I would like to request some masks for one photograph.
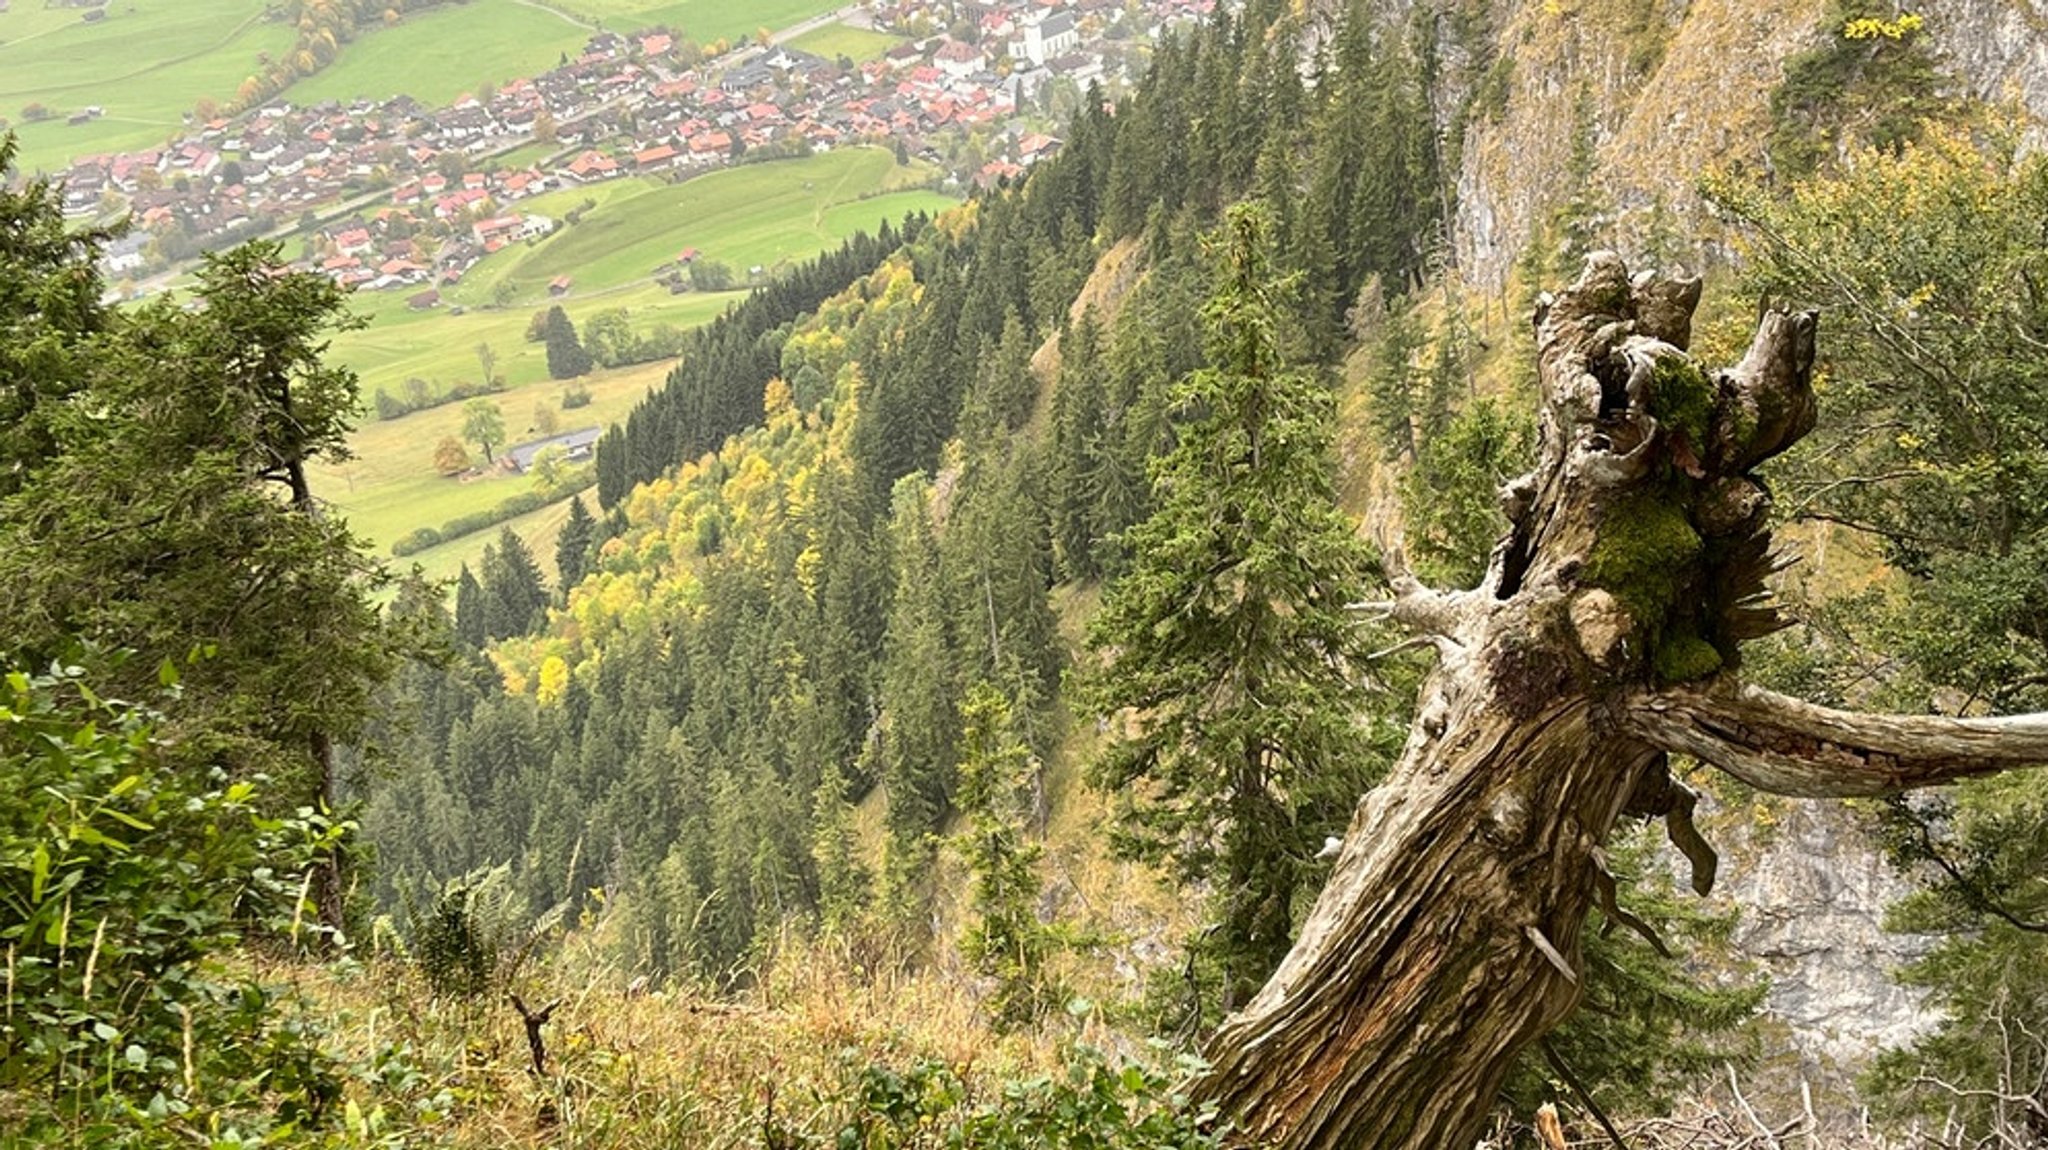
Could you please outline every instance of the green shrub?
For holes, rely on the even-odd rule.
[[[395,557],[406,557],[433,547],[443,541],[442,533],[438,530],[430,527],[421,527],[413,530],[392,544],[391,551]]]
[[[509,866],[500,864],[449,880],[427,908],[412,907],[410,912],[411,958],[430,988],[439,995],[478,999],[494,987],[502,967],[516,954],[517,945],[525,936],[525,906],[511,890]]]
[[[1198,1109],[1173,1089],[1171,1076],[1136,1062],[1112,1061],[1090,1047],[1073,1048],[1063,1073],[998,1083],[992,1092],[986,1083],[968,1083],[959,1071],[944,1063],[923,1058],[901,1069],[874,1063],[854,1067],[843,1097],[826,1101],[838,1114],[832,1136],[823,1140],[789,1128],[765,1131],[789,1147],[859,1147],[863,1150],[913,1150],[966,1147],[982,1150],[1034,1150],[1041,1147],[1092,1147],[1101,1150],[1206,1150],[1223,1147],[1226,1134],[1210,1109]],[[1195,1066],[1176,1066],[1175,1075],[1185,1077]]]
[[[72,667],[39,675],[12,670],[0,682],[0,773],[9,790],[0,815],[0,944],[7,956],[9,1010],[0,1023],[0,1113],[23,1107],[31,1144],[114,1145],[148,1139],[150,1123],[177,1125],[198,1110],[232,1115],[244,1131],[315,1126],[339,1093],[339,1083],[315,1036],[283,1017],[266,988],[230,978],[221,959],[251,936],[310,941],[320,930],[306,912],[306,878],[337,847],[347,827],[305,810],[282,820],[257,813],[258,782],[170,769],[155,731],[160,717],[140,706],[98,698]],[[176,673],[167,663],[159,678],[173,689]]]
[[[454,517],[445,522],[437,532],[424,528],[416,530],[393,545],[393,555],[403,556],[414,553],[433,543],[407,550],[399,550],[411,539],[429,534],[436,535],[434,543],[446,542],[491,527],[541,508],[585,489],[591,484],[591,467],[587,464],[565,472],[561,482],[544,490],[530,490],[511,495],[488,510],[468,513]]]

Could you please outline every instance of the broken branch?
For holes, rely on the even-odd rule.
[[[1761,789],[1793,797],[1872,797],[2013,769],[2048,765],[2048,713],[1988,718],[1862,714],[1823,707],[1721,677],[1699,686],[1672,689],[1639,697],[1626,707],[1627,722],[1637,736],[1670,752],[1683,753],[1712,764]]]

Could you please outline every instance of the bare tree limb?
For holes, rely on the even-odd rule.
[[[1540,1048],[1548,1064],[1565,1082],[1602,1128],[1611,1143],[1620,1150],[1630,1150],[1629,1143],[1604,1111],[1593,1098],[1590,1092],[1557,1052],[1547,1037],[1539,1041]]]
[[[1819,706],[1725,678],[1646,694],[1626,704],[1626,722],[1634,735],[1667,751],[1691,755],[1766,791],[1796,797],[1863,797],[1883,795],[2011,769],[2048,766],[2048,713],[1988,718],[1861,714]]]

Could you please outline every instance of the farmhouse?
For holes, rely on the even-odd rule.
[[[575,462],[589,459],[602,432],[602,428],[590,427],[520,444],[506,449],[501,456],[513,471],[523,473],[531,466],[535,457],[542,451],[551,447],[559,447],[568,461]]]

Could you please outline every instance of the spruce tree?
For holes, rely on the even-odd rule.
[[[1053,457],[1051,471],[1051,522],[1061,573],[1068,579],[1090,579],[1098,575],[1096,526],[1098,501],[1094,485],[1103,438],[1103,385],[1100,375],[1100,332],[1092,312],[1085,312],[1061,341],[1062,365],[1053,401]]]
[[[471,650],[479,650],[490,640],[485,621],[483,590],[480,583],[468,565],[464,563],[461,568],[456,588],[454,615],[455,636],[462,645]]]
[[[558,537],[555,555],[559,586],[565,599],[569,590],[583,578],[590,548],[596,536],[597,525],[578,494],[572,501],[567,519]]]
[[[1290,945],[1294,904],[1322,837],[1341,829],[1368,762],[1350,696],[1362,639],[1345,605],[1361,598],[1367,555],[1335,503],[1331,446],[1333,396],[1316,374],[1283,360],[1261,206],[1232,208],[1222,236],[1223,278],[1205,310],[1211,366],[1189,374],[1173,391],[1179,443],[1152,468],[1157,511],[1130,531],[1131,567],[1108,591],[1088,642],[1105,660],[1088,685],[1087,698],[1120,734],[1091,769],[1094,783],[1123,800],[1116,846],[1129,855],[1166,862],[1183,881],[1208,880],[1215,890],[1209,947],[1226,970],[1226,1004],[1243,1000],[1271,971]]]
[[[973,877],[972,908],[975,916],[962,939],[962,950],[994,988],[988,1000],[988,1010],[999,1029],[1029,1023],[1045,1009],[1051,996],[1046,967],[1054,939],[1034,911],[1040,889],[1035,866],[1043,850],[1026,839],[1033,771],[1030,753],[1014,729],[1010,704],[1001,690],[984,680],[970,688],[962,705],[962,737],[960,749],[960,805],[971,825],[961,844]]]
[[[543,335],[550,378],[558,380],[579,377],[591,371],[594,365],[591,357],[581,344],[573,324],[561,306],[555,305],[548,309],[543,326]]]
[[[481,576],[484,629],[488,639],[500,639],[526,633],[544,619],[549,597],[536,562],[523,540],[509,526],[502,529],[495,546],[486,548],[481,563]]]
[[[889,536],[895,556],[896,596],[889,615],[881,689],[884,716],[881,775],[888,791],[885,895],[893,914],[906,923],[922,922],[933,852],[929,837],[938,830],[949,807],[954,781],[957,734],[956,691],[948,616],[938,552],[930,524],[930,483],[920,475],[911,475],[896,483]]]

